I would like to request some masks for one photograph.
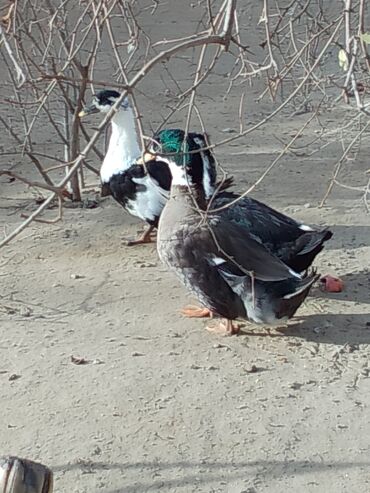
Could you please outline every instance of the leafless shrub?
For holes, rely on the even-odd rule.
[[[366,97],[370,89],[370,59],[367,49],[370,40],[365,31],[365,0],[342,0],[341,9],[333,9],[332,3],[321,0],[263,0],[259,19],[248,20],[248,7],[235,0],[200,0],[196,6],[203,10],[196,31],[169,40],[164,32],[162,39],[153,39],[143,26],[142,18],[150,12],[154,23],[162,5],[160,1],[100,0],[36,0],[25,2],[10,0],[1,13],[0,36],[0,56],[7,73],[0,103],[1,121],[14,145],[3,151],[2,156],[6,160],[0,173],[50,194],[22,224],[0,242],[3,247],[58,198],[59,214],[53,221],[60,219],[65,200],[81,201],[81,192],[86,186],[85,177],[99,173],[90,161],[93,156],[99,162],[103,157],[103,149],[99,147],[98,139],[126,94],[132,95],[143,147],[145,142],[140,112],[135,102],[141,90],[137,87],[160,64],[165,93],[168,97],[168,114],[163,116],[163,125],[175,112],[187,110],[185,126],[188,130],[194,114],[200,125],[204,125],[197,99],[198,92],[217,64],[227,59],[230,67],[225,95],[234,92],[240,96],[238,112],[239,130],[230,136],[209,146],[216,147],[248,135],[284,111],[292,117],[309,113],[309,117],[253,186],[245,194],[252,190],[287,152],[299,152],[295,141],[313,120],[320,122],[321,109],[332,110],[346,103],[349,107],[341,128],[330,128],[321,122],[321,131],[316,140],[305,145],[305,154],[313,154],[342,136],[343,154],[335,167],[325,200],[335,184],[341,184],[338,178],[341,166],[350,152],[358,149],[360,140],[367,136],[369,109]],[[123,95],[91,136],[78,117],[88,90],[94,91],[105,86],[118,88]],[[271,111],[256,123],[245,128],[243,113],[246,89],[256,81],[263,86],[258,99],[271,101]],[[172,59],[189,53],[196,66],[194,77],[187,87],[178,83]],[[257,22],[260,41],[256,46],[246,46],[247,36],[245,26],[246,22]],[[41,181],[30,179],[24,162],[25,158],[36,168]],[[361,189],[367,208],[370,181]],[[104,51],[103,46],[110,48],[110,58]]]

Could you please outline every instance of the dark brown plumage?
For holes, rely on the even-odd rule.
[[[307,295],[313,283],[318,277],[315,272],[303,277],[293,271],[251,236],[244,228],[226,220],[217,213],[201,216],[194,206],[194,200],[187,186],[181,180],[187,180],[184,168],[170,161],[170,168],[173,175],[173,183],[170,197],[160,217],[157,246],[160,259],[174,271],[183,283],[198,299],[205,307],[228,320],[227,326],[231,331],[233,326],[229,322],[237,318],[248,319],[257,323],[275,324],[284,322],[294,314]]]
[[[212,198],[209,209],[224,209],[218,212],[225,221],[233,223],[243,228],[257,241],[263,244],[269,252],[276,256],[296,272],[303,273],[310,267],[315,258],[324,248],[324,243],[332,237],[331,231],[327,229],[315,229],[284,214],[255,199],[248,196],[242,197],[228,189],[232,183],[226,179],[222,186]],[[185,161],[187,171],[192,182],[198,191],[204,190],[205,183],[210,174],[201,170],[205,163],[214,161],[210,150],[203,151],[202,161],[196,165],[195,155],[185,152],[190,149],[188,144],[184,146],[185,132],[178,130],[165,130],[156,136],[153,150],[159,153],[158,162],[159,164],[162,156],[175,160]],[[205,208],[200,194],[199,207]]]

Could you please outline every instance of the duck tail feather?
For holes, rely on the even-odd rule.
[[[313,269],[310,273],[307,273],[306,277],[296,284],[293,292],[289,293],[280,299],[276,316],[277,319],[286,318],[291,318],[296,312],[307,296],[314,282],[317,281],[320,276],[315,272],[317,271]]]
[[[304,298],[303,299],[307,296],[308,292],[315,281],[316,283],[320,276],[315,268],[310,271],[311,272],[306,272],[302,280],[296,284],[294,291],[284,296],[284,299],[292,299],[299,296],[299,295],[304,294]]]
[[[228,176],[218,181],[216,185],[216,189],[220,192],[224,191],[228,189],[234,185],[234,177],[232,176]]]
[[[327,241],[332,237],[333,233],[330,230],[326,229],[325,230],[319,231],[308,232],[302,235],[298,241],[298,243],[301,248],[298,253],[298,255],[303,255],[315,252],[319,253],[323,247],[323,243]]]

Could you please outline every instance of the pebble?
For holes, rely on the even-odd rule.
[[[84,276],[77,274],[71,274],[71,279],[82,279]]]
[[[10,381],[14,381],[22,377],[20,376],[22,375],[15,374],[13,374],[9,376],[8,380]]]

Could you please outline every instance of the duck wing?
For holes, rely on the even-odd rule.
[[[302,277],[291,269],[277,257],[268,251],[265,246],[248,233],[245,228],[224,220],[220,218],[209,220],[207,226],[209,229],[209,233],[214,242],[213,256],[212,260],[213,264],[223,271],[227,271],[234,275],[242,276],[249,275],[258,280],[265,281],[278,281],[290,279],[299,279]]]
[[[310,266],[316,256],[323,248],[323,243],[332,237],[332,233],[329,229],[316,230],[289,217],[254,199],[247,197],[243,197],[234,204],[219,213],[223,218],[243,227],[258,241],[262,242],[267,248],[281,259],[295,271],[302,272]],[[215,199],[213,208],[225,206],[233,200],[237,199],[239,195],[229,192],[221,192]]]
[[[131,214],[138,217],[147,222],[151,225],[157,227],[159,217],[168,198],[171,181],[171,176],[167,164],[163,162],[153,162],[146,163],[146,168],[140,164],[134,164],[124,171],[112,175],[109,181],[109,190],[114,199],[121,205]]]
[[[298,222],[263,203],[249,197],[243,197],[234,204],[224,209],[221,213],[223,218],[245,227],[263,242],[267,242],[272,244],[281,243],[287,239],[294,240],[303,234],[303,231],[308,231],[311,227],[302,225]],[[237,194],[225,191],[218,194],[212,207],[215,209],[226,205],[239,197]]]
[[[153,159],[145,163],[147,171],[151,178],[155,180],[159,187],[166,191],[170,191],[172,178],[168,165],[168,164],[162,161]],[[145,170],[143,166],[141,166],[141,172],[145,175]]]
[[[145,191],[150,180],[146,180],[145,186],[142,181],[149,175],[152,180],[152,185],[159,187],[165,191],[170,191],[171,183],[172,178],[167,163],[161,161],[151,160],[145,163],[145,167],[141,164],[132,164],[127,170],[114,174],[111,178],[109,184],[103,184],[102,188],[105,195],[109,195],[108,190],[119,203],[125,202],[125,199],[130,199],[134,200],[137,192]]]

